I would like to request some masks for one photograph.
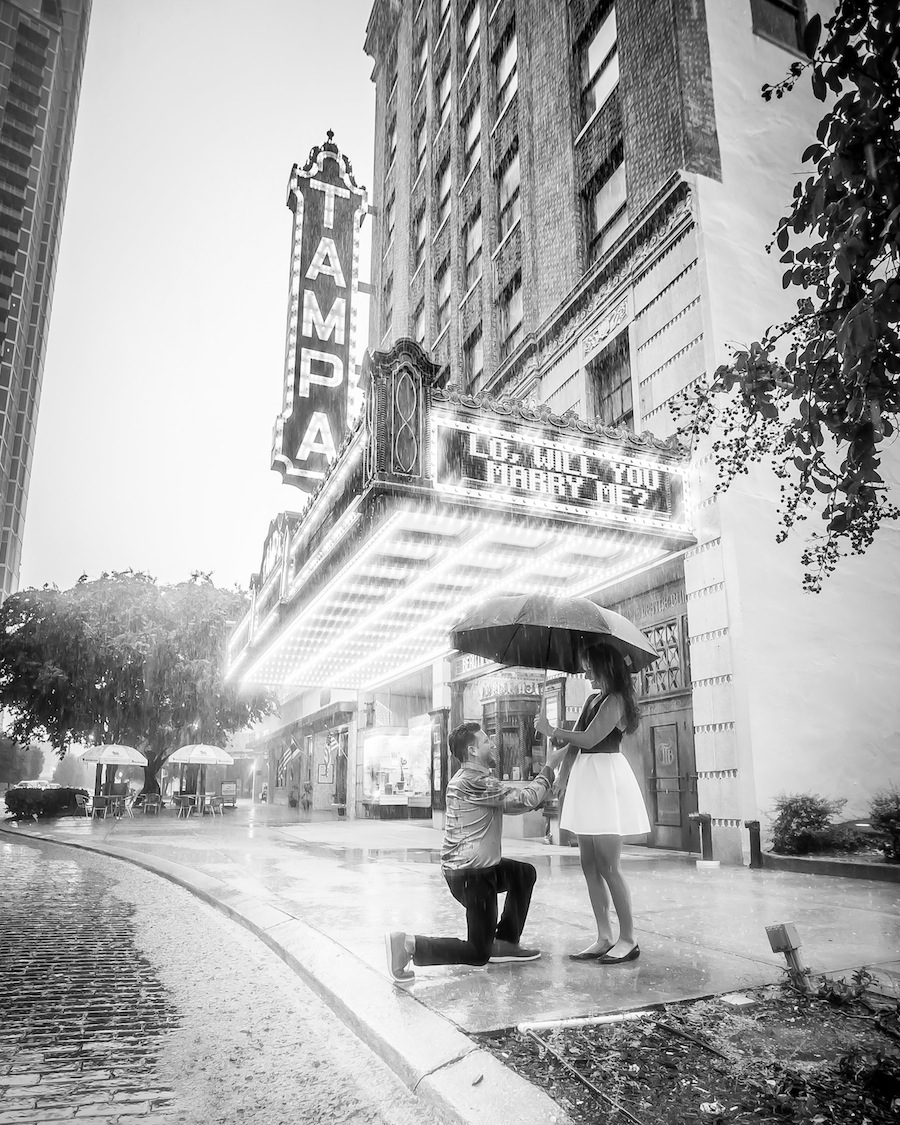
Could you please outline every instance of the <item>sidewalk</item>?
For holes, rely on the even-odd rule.
[[[798,927],[806,960],[814,972],[849,973],[859,965],[876,966],[900,989],[900,904],[894,884],[739,868],[700,869],[685,855],[627,847],[626,868],[633,890],[641,959],[617,968],[571,962],[565,955],[592,939],[592,920],[576,851],[531,840],[505,840],[505,854],[535,863],[539,875],[524,941],[543,950],[542,960],[525,965],[419,969],[414,985],[400,990],[390,983],[384,965],[383,931],[393,928],[432,934],[458,934],[464,929],[464,914],[448,893],[439,868],[440,834],[425,822],[305,820],[289,808],[243,805],[221,820],[142,817],[114,821],[73,819],[3,828],[10,833],[86,847],[138,863],[178,882],[247,925],[282,955],[413,1088],[448,1087],[430,1094],[456,1110],[460,1120],[487,1120],[482,1085],[464,1066],[486,1067],[484,1053],[459,1034],[508,1027],[524,1020],[561,1018],[614,1011],[750,987],[780,980],[783,960],[769,950],[765,925],[792,920]],[[508,1113],[516,1089],[490,1070],[508,1112],[494,1120],[549,1121],[552,1104],[530,1086],[530,1114]]]

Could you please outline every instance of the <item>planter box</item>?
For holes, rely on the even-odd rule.
[[[786,856],[764,851],[761,856],[763,869],[784,871],[900,883],[900,864],[890,864],[873,859],[864,859],[858,856],[841,857],[831,856]]]

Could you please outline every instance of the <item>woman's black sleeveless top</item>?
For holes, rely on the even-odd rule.
[[[579,752],[583,754],[612,753],[618,753],[624,732],[617,726],[600,743],[589,749],[579,748]],[[601,696],[598,692],[595,698],[589,698],[576,725],[575,729],[581,731],[586,730],[608,695]]]

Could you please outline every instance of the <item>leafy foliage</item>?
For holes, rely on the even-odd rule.
[[[900,790],[892,784],[888,789],[880,791],[873,796],[870,806],[869,817],[872,828],[884,836],[883,846],[886,862],[900,863]]]
[[[275,699],[265,690],[242,695],[235,685],[224,683],[225,644],[231,624],[245,612],[247,602],[242,592],[217,589],[207,576],[196,574],[189,582],[163,586],[145,574],[129,571],[103,575],[93,582],[83,578],[70,590],[30,589],[11,595],[0,607],[0,706],[12,713],[11,733],[17,741],[40,735],[63,757],[71,743],[122,743],[139,748],[148,758],[144,791],[158,791],[156,776],[166,756],[185,741],[217,742],[275,710]]]
[[[830,799],[814,794],[781,794],[776,798],[774,806],[776,815],[772,820],[772,847],[775,852],[784,855],[802,855],[825,852],[837,853],[858,851],[868,843],[866,836],[846,825],[835,825],[831,823],[832,817],[841,811],[846,803],[846,799]]]
[[[22,746],[7,738],[0,736],[0,782],[14,783],[38,778],[43,768],[44,752],[37,746]]]
[[[801,290],[795,312],[785,323],[767,328],[761,340],[735,352],[733,362],[718,367],[711,385],[702,384],[682,396],[685,419],[679,430],[692,440],[716,432],[724,433],[713,444],[722,489],[756,462],[770,463],[781,482],[779,542],[818,509],[826,528],[811,535],[802,557],[805,588],[816,593],[843,555],[865,553],[882,523],[900,517],[900,510],[888,500],[880,468],[884,443],[895,433],[900,395],[900,280],[897,273],[900,232],[900,28],[897,0],[841,0],[823,31],[818,15],[809,20],[804,41],[809,62],[794,62],[785,81],[762,89],[764,99],[782,98],[806,72],[817,100],[835,96],[802,160],[814,164],[810,176],[795,185],[790,212],[779,220],[774,237],[785,268],[783,286]]]
[[[853,972],[850,984],[843,978],[838,979],[822,976],[818,984],[815,994],[818,999],[823,1000],[836,1007],[841,1007],[850,1005],[863,997],[871,985],[876,984],[877,978],[864,967],[860,967]]]
[[[82,788],[52,788],[48,789],[12,788],[3,796],[10,816],[20,818],[37,816],[42,818],[76,813],[77,809],[76,794],[87,798],[87,791]]]

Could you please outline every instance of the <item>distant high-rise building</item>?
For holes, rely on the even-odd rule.
[[[92,0],[0,0],[0,515],[0,600],[17,588],[24,523],[56,265]]]

